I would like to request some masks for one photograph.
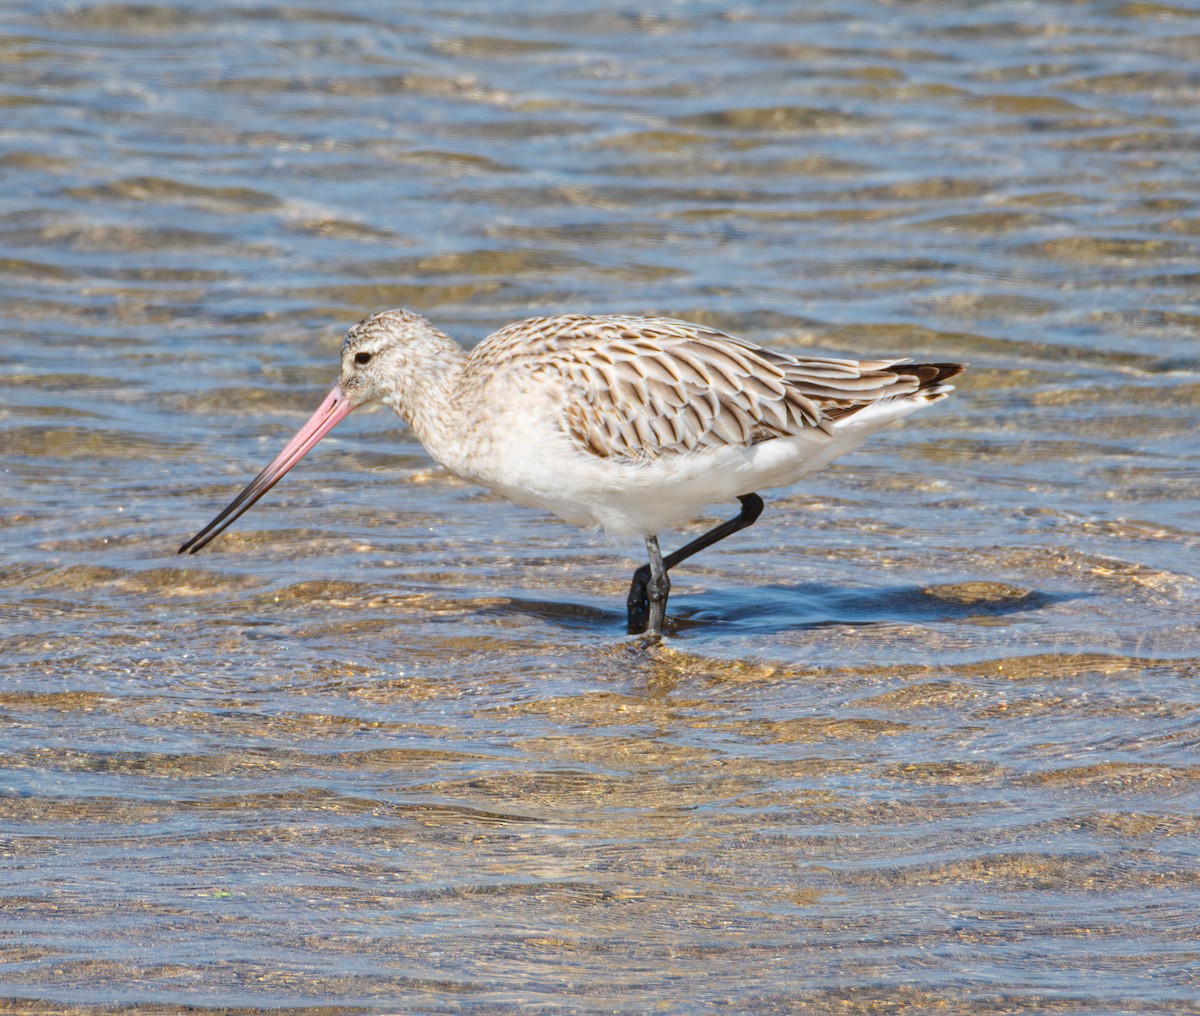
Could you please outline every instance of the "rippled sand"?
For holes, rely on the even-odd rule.
[[[1200,595],[1197,108],[1200,23],[1188,6],[1156,3],[675,5],[662,15],[506,4],[214,6],[186,0],[173,5],[16,3],[0,11],[0,175],[0,1013],[727,1012],[731,1013],[1200,1013]],[[654,312],[705,322],[781,348],[970,360],[958,392],[797,489],[769,493],[762,521],[674,574],[674,637],[657,649],[623,635],[623,596],[639,555],[462,484],[435,467],[394,416],[358,414],[206,553],[181,559],[174,550],[274,455],[331,384],[341,332],[366,312],[408,304],[469,344],[511,319],[555,311]]]

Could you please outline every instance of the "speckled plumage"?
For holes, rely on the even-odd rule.
[[[598,457],[641,461],[723,446],[749,446],[811,427],[828,429],[830,422],[885,398],[909,395],[924,386],[926,401],[937,396],[928,386],[945,375],[920,367],[896,368],[905,361],[863,361],[809,357],[803,359],[770,350],[710,328],[671,319],[651,317],[565,315],[520,321],[490,335],[467,358],[489,371],[526,370],[564,392],[563,426],[582,448]]]
[[[861,361],[781,354],[704,326],[658,317],[564,315],[519,321],[491,335],[468,352],[422,317],[404,309],[370,315],[348,332],[342,348],[340,379],[311,420],[255,481],[181,551],[198,551],[250,506],[354,408],[372,401],[387,404],[409,423],[432,457],[459,476],[578,524],[646,538],[651,564],[636,575],[629,600],[631,630],[642,624],[639,603],[648,599],[650,631],[660,632],[669,584],[665,571],[681,560],[755,520],[763,505],[755,490],[793,483],[858,445],[871,433],[953,390],[944,382],[964,369],[959,364],[910,364],[902,360]],[[661,528],[691,519],[708,505],[739,499],[743,513],[673,554],[660,557],[656,538]]]
[[[900,361],[860,361],[786,355],[699,325],[657,317],[561,315],[520,321],[493,333],[468,352],[416,314],[400,310],[373,315],[348,332],[343,348],[342,387],[350,399],[360,384],[408,420],[431,455],[458,475],[498,491],[516,502],[542,508],[580,525],[602,527],[615,535],[649,535],[691,518],[707,506],[759,488],[791,484],[851,448],[880,426],[942,397],[951,389],[940,382],[961,370],[957,365],[907,365]],[[356,364],[354,357],[368,351],[370,364]]]

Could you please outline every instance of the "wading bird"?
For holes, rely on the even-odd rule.
[[[451,472],[526,506],[544,509],[571,523],[644,538],[649,562],[635,572],[627,601],[629,633],[663,633],[671,567],[755,521],[764,507],[758,489],[790,485],[862,443],[871,433],[952,391],[944,382],[964,369],[962,364],[913,364],[900,360],[858,361],[783,354],[701,325],[657,317],[564,315],[520,321],[492,334],[469,352],[414,312],[396,308],[369,316],[349,331],[342,346],[340,379],[311,418],[280,453],[213,521],[180,548],[180,553],[200,550],[249,508],[352,410],[367,403],[382,402],[408,422],[431,456]],[[710,505],[738,499],[740,513],[665,557],[657,540],[661,528],[687,521]]]

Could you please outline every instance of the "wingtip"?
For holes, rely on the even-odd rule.
[[[953,386],[943,386],[943,382],[962,373],[966,368],[968,364],[958,363],[928,363],[915,365],[911,368],[919,380],[918,391],[931,392],[935,390],[940,390],[944,387],[951,391]]]

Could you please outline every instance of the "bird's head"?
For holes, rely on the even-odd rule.
[[[420,315],[404,309],[393,309],[374,314],[362,320],[348,332],[342,345],[340,387],[345,398],[356,407],[372,402],[382,402],[391,406],[405,418],[409,418],[415,391],[420,384],[425,383],[444,361],[445,348],[451,341]]]

